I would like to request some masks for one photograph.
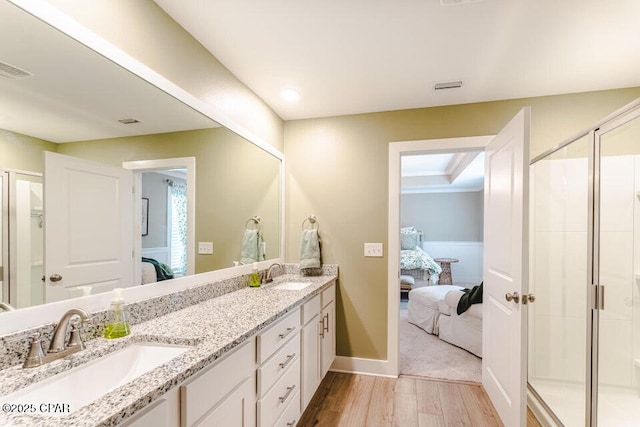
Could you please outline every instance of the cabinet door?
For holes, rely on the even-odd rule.
[[[321,381],[319,333],[322,326],[319,313],[315,315],[304,327],[302,331],[302,392],[302,408],[306,408],[319,385]]]
[[[323,329],[321,332],[321,367],[322,365],[321,374],[321,378],[324,378],[330,367],[335,357],[335,302],[333,301],[323,309],[321,313],[322,317],[320,324]]]
[[[197,424],[200,427],[255,427],[255,407],[253,393],[252,381],[247,379],[215,409],[206,416],[201,422]]]

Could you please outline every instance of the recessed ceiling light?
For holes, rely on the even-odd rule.
[[[280,95],[285,101],[290,102],[295,102],[299,100],[301,96],[299,92],[296,89],[288,87],[289,88],[284,88],[280,91]]]

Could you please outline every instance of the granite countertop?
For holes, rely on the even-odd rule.
[[[99,338],[87,342],[85,350],[36,368],[24,369],[18,366],[0,371],[0,403],[4,404],[3,398],[18,390],[122,348],[133,342],[154,342],[194,346],[181,355],[105,395],[101,398],[67,415],[55,416],[49,415],[8,413],[4,407],[0,414],[0,425],[79,426],[114,426],[140,410],[172,388],[178,385],[290,311],[320,292],[337,279],[336,274],[310,277],[286,274],[277,277],[273,283],[256,288],[244,288],[165,315],[131,327],[131,335],[120,339],[110,340]],[[313,283],[300,291],[273,289],[277,284],[288,281],[308,281]],[[49,403],[60,403],[52,396]]]

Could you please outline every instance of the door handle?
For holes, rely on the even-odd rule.
[[[514,301],[517,305],[520,301],[520,296],[518,292],[512,292],[514,293],[509,293],[505,294],[505,300],[509,302]]]
[[[55,282],[54,283],[59,281],[62,280],[62,276],[58,274],[55,274],[51,275],[50,278],[49,278],[51,282]]]
[[[526,304],[531,303],[535,302],[536,299],[534,294],[530,293],[531,294],[526,294],[522,296],[522,304],[524,305],[528,305]]]

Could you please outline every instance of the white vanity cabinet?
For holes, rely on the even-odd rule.
[[[302,332],[302,384],[301,403],[303,410],[307,406],[330,367],[335,357],[335,285],[332,285],[303,305],[301,316],[303,325]]]
[[[152,403],[120,425],[123,427],[176,427],[180,425],[180,409],[179,388],[174,388],[168,392],[161,398]]]
[[[205,369],[194,377],[188,380],[180,386],[181,412],[181,427],[202,426],[234,426],[251,427],[255,426],[255,339],[249,339],[247,343],[243,344],[211,367]]]
[[[259,366],[256,372],[257,376],[257,427],[271,427],[277,425],[295,425],[301,413],[300,400],[300,384],[301,380],[300,369],[300,309],[296,309],[281,320],[266,330],[258,334],[256,339],[257,347],[257,359]]]
[[[335,283],[301,306],[293,310],[231,351],[213,364],[166,393],[163,397],[126,421],[122,425],[138,427],[156,426],[177,427],[205,426],[280,427],[292,427],[296,425],[335,357]]]

